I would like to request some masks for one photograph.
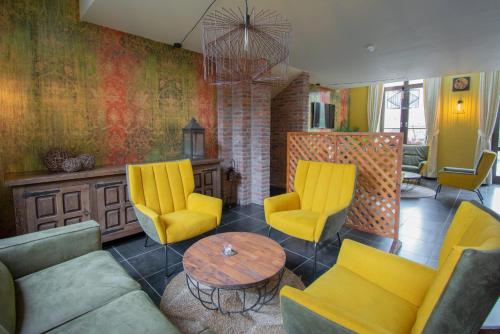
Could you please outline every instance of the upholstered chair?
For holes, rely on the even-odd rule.
[[[193,192],[195,187],[192,166],[189,160],[133,165],[127,165],[127,175],[130,197],[137,217],[141,226],[146,234],[146,245],[148,237],[163,245],[165,250],[165,272],[168,276],[168,245],[195,237],[217,228],[221,222],[222,208],[222,200]]]
[[[345,222],[346,216],[353,197],[356,180],[356,165],[298,160],[294,182],[294,192],[283,194],[265,199],[264,206],[266,222],[269,226],[269,235],[273,228],[291,236],[310,242],[314,244],[314,262],[313,271],[316,276],[316,259],[318,244],[323,241],[338,237],[339,245],[341,241],[339,231]]]
[[[435,197],[436,199],[443,185],[446,186],[468,190],[476,193],[482,204],[483,202],[483,197],[479,189],[479,188],[486,179],[496,159],[496,153],[485,149],[482,154],[477,166],[473,169],[450,167],[446,167],[438,173],[437,181],[438,185],[436,189]]]
[[[404,144],[403,147],[403,159],[402,170],[404,171],[416,173],[422,175],[426,174],[427,166],[427,162],[428,156],[429,146],[425,145],[412,145]]]
[[[434,269],[350,240],[344,240],[337,263],[303,291],[286,286],[280,291],[281,309],[285,328],[288,334],[308,333],[477,333],[498,298],[500,290],[500,216],[476,202],[462,202],[446,234],[440,253],[438,268]]]

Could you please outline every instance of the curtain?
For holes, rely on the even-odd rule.
[[[427,136],[426,143],[429,147],[426,176],[429,177],[437,177],[437,157],[438,145],[439,123],[440,104],[441,100],[440,98],[441,88],[441,77],[424,79],[424,105],[425,121],[427,129]]]
[[[384,92],[383,83],[378,83],[376,84],[371,84],[369,88],[368,100],[367,104],[368,132],[380,132],[380,124],[382,105],[383,98]]]
[[[492,136],[500,103],[500,71],[496,71],[480,73],[479,94],[479,114],[480,118],[475,156],[476,165],[478,162],[483,150],[490,150],[492,145]],[[492,184],[492,174],[490,172],[486,180],[487,184]]]

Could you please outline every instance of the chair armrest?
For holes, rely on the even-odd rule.
[[[166,229],[160,219],[160,215],[153,210],[141,204],[134,204],[134,210],[140,224],[146,235],[157,242],[162,244],[166,244],[167,240]]]
[[[476,173],[475,169],[464,168],[448,167],[444,167],[443,170],[445,172],[455,173],[468,174],[474,174]]]
[[[367,280],[404,299],[418,307],[422,302],[435,275],[436,271],[429,267],[419,264],[396,255],[387,253],[379,250],[348,239],[344,239],[339,255],[337,264],[353,272]]]
[[[427,170],[428,162],[426,161],[421,161],[418,166],[419,170],[419,174],[423,175],[425,174]]]
[[[362,319],[354,316],[335,306],[334,302],[327,303],[303,291],[285,285],[280,292],[280,304],[285,330],[289,333],[349,333],[353,332],[360,333],[387,333],[383,329],[366,322]]]
[[[340,231],[341,228],[345,223],[349,207],[348,206],[335,211],[326,212],[322,214],[319,219],[315,229],[315,241],[317,242],[329,239],[335,237],[336,233]]]
[[[97,250],[101,250],[101,237],[100,226],[94,221],[88,221],[67,226],[21,235],[0,240],[0,261],[4,263],[9,269],[14,279],[27,275]]]
[[[197,193],[191,193],[188,197],[187,206],[188,210],[196,211],[211,215],[216,217],[217,221],[217,226],[219,226],[221,221],[222,209],[223,203],[221,199],[201,194]]]
[[[295,192],[292,192],[284,194],[275,196],[264,199],[264,209],[265,213],[266,221],[269,225],[269,218],[271,214],[277,212],[281,211],[296,210],[300,209],[300,200],[299,195]]]

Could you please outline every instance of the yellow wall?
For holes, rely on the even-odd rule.
[[[442,78],[441,97],[442,104],[440,114],[441,119],[439,136],[438,159],[438,170],[445,166],[452,166],[470,168],[474,168],[474,156],[479,118],[478,107],[479,73],[448,76]],[[350,88],[350,98],[349,119],[350,127],[358,127],[360,131],[368,131],[367,111],[368,87]],[[452,92],[452,79],[459,76],[471,76],[470,90],[465,92]],[[457,100],[463,100],[462,113],[456,113]]]
[[[477,132],[479,119],[478,104],[479,80],[479,73],[460,75],[471,77],[470,90],[463,92],[452,92],[452,80],[458,75],[442,77],[441,98],[442,106],[440,116],[440,124],[438,156],[438,169],[447,166],[453,166],[469,168],[474,168],[474,155],[477,138]],[[463,101],[462,112],[457,114],[457,101],[461,99]]]
[[[363,132],[368,131],[367,108],[368,91],[368,87],[366,86],[364,87],[358,87],[350,89],[349,107],[349,126],[352,128],[358,128],[359,131]]]

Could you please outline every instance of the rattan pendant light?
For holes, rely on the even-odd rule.
[[[277,83],[286,80],[288,62],[291,25],[285,17],[273,10],[259,10],[253,9],[249,12],[247,0],[245,0],[245,5],[243,10],[239,8],[237,10],[223,8],[217,9],[207,14],[202,21],[202,42],[204,61],[204,77],[207,82],[220,85],[243,83]]]

